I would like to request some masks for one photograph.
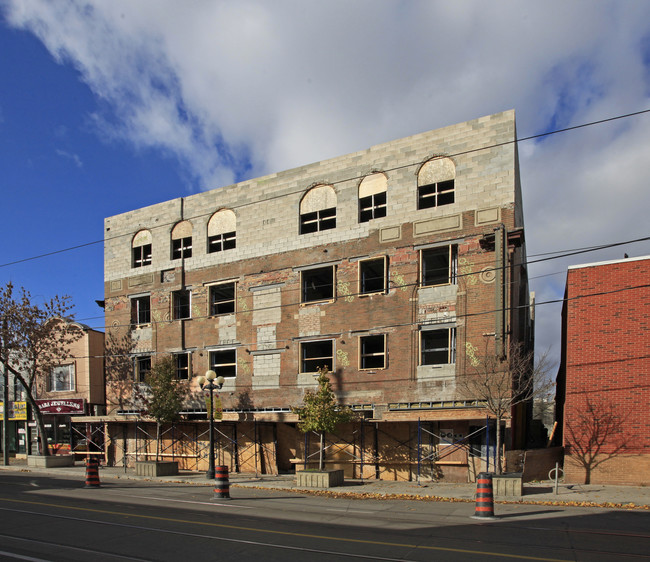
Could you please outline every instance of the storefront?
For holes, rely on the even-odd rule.
[[[10,401],[8,411],[7,437],[9,454],[20,457],[26,454],[27,434],[27,414],[28,410],[26,401]],[[4,415],[4,404],[0,401],[0,428]],[[2,446],[0,442],[0,451]]]
[[[47,439],[51,454],[69,454],[76,446],[76,440],[71,433],[71,428],[75,416],[86,415],[86,406],[85,399],[81,398],[69,398],[71,399],[49,400],[36,400],[38,406],[43,418]]]

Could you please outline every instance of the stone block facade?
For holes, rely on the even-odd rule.
[[[211,368],[226,377],[220,396],[226,421],[276,418],[284,423],[296,423],[290,408],[301,404],[305,390],[315,388],[315,367],[328,366],[338,399],[379,423],[432,424],[432,434],[439,435],[441,426],[460,436],[485,421],[485,409],[457,389],[457,378],[487,350],[532,338],[528,296],[514,113],[509,111],[383,144],[359,152],[110,217],[105,220],[105,304],[107,329],[144,370],[162,353],[180,355],[178,372],[195,397],[188,405],[188,417],[206,411],[195,378]],[[129,412],[128,403],[112,399],[112,411],[116,416]],[[290,458],[276,458],[279,471],[290,468]],[[279,444],[279,451],[297,450],[293,444]]]

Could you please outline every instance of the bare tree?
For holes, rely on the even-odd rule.
[[[571,456],[583,467],[585,472],[584,483],[590,485],[592,472],[599,466],[620,454],[628,447],[630,435],[625,433],[621,428],[624,421],[620,415],[616,413],[616,408],[613,404],[600,400],[593,401],[587,398],[584,408],[575,408],[567,418],[565,425],[565,440],[569,448]]]
[[[47,382],[53,368],[63,363],[71,357],[70,345],[83,336],[83,332],[72,320],[72,305],[68,296],[56,296],[40,305],[34,303],[29,292],[23,288],[15,292],[12,282],[0,288],[0,361],[6,373],[10,372],[19,380],[26,392],[27,399],[31,406],[37,423],[42,455],[50,455],[43,418],[36,401],[39,391],[47,387]]]
[[[496,446],[497,454],[496,471],[498,475],[502,473],[501,444],[501,422],[510,417],[514,407],[520,404],[526,403],[536,397],[547,396],[554,384],[549,378],[551,367],[546,352],[535,362],[534,352],[526,349],[520,344],[512,344],[507,358],[502,358],[494,353],[490,353],[487,345],[483,356],[473,354],[467,372],[459,377],[457,389],[468,399],[480,401],[496,421]]]
[[[144,386],[137,383],[145,383],[143,373],[137,373],[134,363],[134,344],[129,330],[121,330],[113,327],[106,336],[105,347],[106,383],[107,388],[106,396],[109,413],[115,409],[137,409],[144,410],[146,403],[146,394],[144,390]],[[143,380],[136,380],[136,375],[141,375]]]

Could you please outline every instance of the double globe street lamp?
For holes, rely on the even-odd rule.
[[[207,479],[215,479],[215,454],[214,431],[214,419],[213,396],[214,389],[220,390],[224,384],[225,380],[223,376],[217,376],[214,370],[208,370],[205,375],[198,378],[198,383],[202,390],[209,390],[209,468],[206,473]]]

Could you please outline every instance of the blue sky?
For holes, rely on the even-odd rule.
[[[21,263],[12,262],[102,240],[104,217],[240,180],[332,157],[405,136],[512,108],[516,109],[519,137],[650,108],[650,2],[636,1],[459,2],[434,1],[257,1],[180,3],[172,0],[90,1],[0,0],[0,160],[2,195],[0,284],[10,280],[38,297],[71,294],[79,320],[102,329],[102,312],[93,301],[103,298],[103,245],[99,243]],[[649,114],[519,144],[528,254],[537,254],[648,237]],[[648,242],[530,265],[531,286],[540,302],[562,297],[567,265],[650,254]],[[538,346],[559,354],[560,305],[538,306]]]

